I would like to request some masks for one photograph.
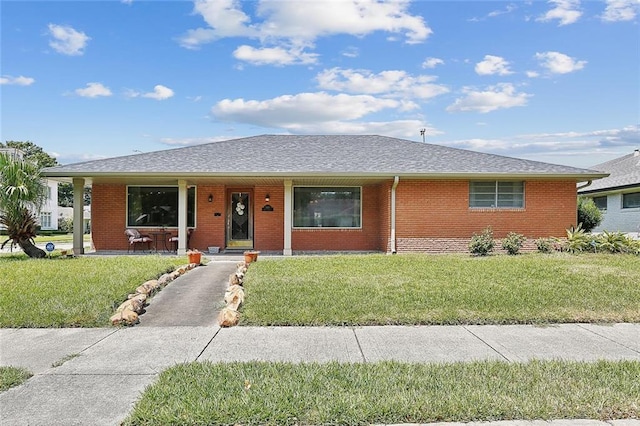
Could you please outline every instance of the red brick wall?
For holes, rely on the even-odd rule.
[[[124,232],[126,225],[126,185],[102,184],[93,184],[92,189],[92,204],[91,221],[93,245],[96,251],[105,250],[127,250],[128,242]]]
[[[469,181],[401,181],[397,190],[397,222],[398,251],[460,251],[460,247],[466,247],[471,236],[489,226],[493,229],[495,238],[501,238],[511,231],[523,234],[530,239],[544,237],[565,235],[565,229],[576,224],[576,189],[574,181],[526,181],[525,186],[525,207],[521,209],[469,209]]]
[[[282,251],[284,247],[284,184],[277,186],[255,186],[254,191],[254,249],[262,251]],[[265,194],[269,194],[270,198],[269,205],[273,207],[273,211],[261,211],[266,204],[265,199]]]
[[[292,251],[340,251],[344,250],[351,251],[375,251],[380,250],[380,210],[379,199],[380,191],[377,185],[362,186],[362,229],[356,229],[293,229],[292,234]]]
[[[196,185],[196,227],[189,241],[189,248],[196,249],[205,252],[211,247],[219,247],[222,251],[225,245],[226,207],[226,194],[224,185]],[[209,204],[208,199],[209,195],[213,195],[213,201]],[[174,229],[172,234],[177,235],[177,230]],[[215,213],[221,213],[217,217]]]
[[[398,251],[460,251],[465,249],[472,234],[481,232],[486,226],[491,226],[497,239],[512,231],[523,234],[531,240],[539,237],[564,236],[566,228],[576,224],[576,198],[575,181],[529,181],[525,183],[525,209],[472,209],[468,208],[469,182],[460,180],[434,181],[401,180],[397,189],[397,204],[396,227]],[[362,186],[363,214],[361,230],[297,229],[292,230],[292,250],[297,251],[351,250],[360,251],[378,250],[387,252],[390,248],[390,192],[392,180],[378,185]],[[92,223],[93,243],[96,250],[127,250],[127,241],[123,233],[126,226],[126,185],[106,184],[94,184],[92,192]],[[227,188],[223,185],[198,185],[196,193],[197,225],[189,246],[204,251],[210,246],[225,247],[227,203]],[[254,186],[254,248],[265,251],[281,251],[284,245],[284,185]],[[274,212],[263,212],[264,197],[268,192]],[[215,201],[208,203],[209,194],[213,195]]]

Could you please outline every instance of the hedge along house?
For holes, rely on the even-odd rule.
[[[565,235],[565,229],[576,224],[576,183],[607,176],[600,172],[488,154],[380,136],[330,136],[262,135],[258,136],[48,168],[43,172],[48,177],[73,182],[76,204],[81,205],[83,186],[92,186],[92,238],[95,251],[127,250],[126,228],[136,228],[142,233],[165,228],[178,235],[178,253],[184,253],[187,248],[187,229],[194,228],[188,247],[204,251],[213,245],[227,251],[252,249],[285,254],[321,251],[375,251],[386,252],[427,251],[432,252],[465,251],[471,235],[490,225],[498,239],[512,230],[531,238]],[[74,235],[75,253],[82,253],[82,235]],[[81,225],[82,217],[78,214],[73,220]]]

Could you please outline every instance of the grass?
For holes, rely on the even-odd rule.
[[[24,382],[32,376],[31,372],[25,369],[21,368],[5,366],[0,366],[0,391],[4,391],[12,387],[18,386]]]
[[[148,255],[144,256],[93,257],[41,259],[29,259],[22,255],[0,257],[0,327],[98,327],[110,325],[109,318],[120,303],[142,283],[187,262],[186,258]]]
[[[73,234],[57,234],[55,235],[41,235],[37,236],[34,240],[37,245],[41,244],[45,244],[49,242],[58,243],[73,243]],[[91,236],[88,234],[83,234],[83,240],[85,243],[91,241]]]
[[[554,361],[536,361],[520,365],[486,361],[464,364],[409,364],[393,362],[370,364],[337,364],[241,363],[215,364],[207,362],[178,365],[163,372],[155,384],[148,387],[124,424],[131,425],[173,424],[188,425],[212,424],[223,425],[293,425],[302,424],[361,425],[373,423],[417,423],[441,421],[492,421],[497,420],[583,418],[598,419],[637,418],[640,414],[640,361],[583,363]]]
[[[628,255],[608,255],[528,254],[516,256],[473,257],[461,255],[400,255],[394,256],[378,255],[356,256],[303,257],[274,261],[263,261],[252,264],[245,280],[246,303],[242,309],[241,325],[374,325],[397,324],[499,324],[522,323],[611,322],[640,322],[640,257]]]

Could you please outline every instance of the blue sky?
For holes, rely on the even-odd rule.
[[[1,140],[32,140],[64,164],[262,134],[378,134],[420,141],[423,128],[427,142],[584,168],[640,149],[640,0],[469,1],[273,1],[3,1],[1,6]]]

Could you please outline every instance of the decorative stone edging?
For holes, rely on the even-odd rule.
[[[152,296],[178,277],[200,265],[194,263],[190,263],[179,267],[172,272],[163,274],[157,279],[148,281],[137,287],[134,293],[128,295],[128,299],[121,304],[110,318],[112,325],[134,325],[139,323],[139,317],[144,311],[144,307],[148,305],[146,302],[148,298]]]
[[[221,310],[218,316],[218,324],[222,327],[230,327],[238,324],[240,317],[238,310],[244,301],[245,295],[243,285],[244,278],[249,264],[243,261],[237,264],[236,272],[229,276],[229,284],[224,297],[226,307]]]

